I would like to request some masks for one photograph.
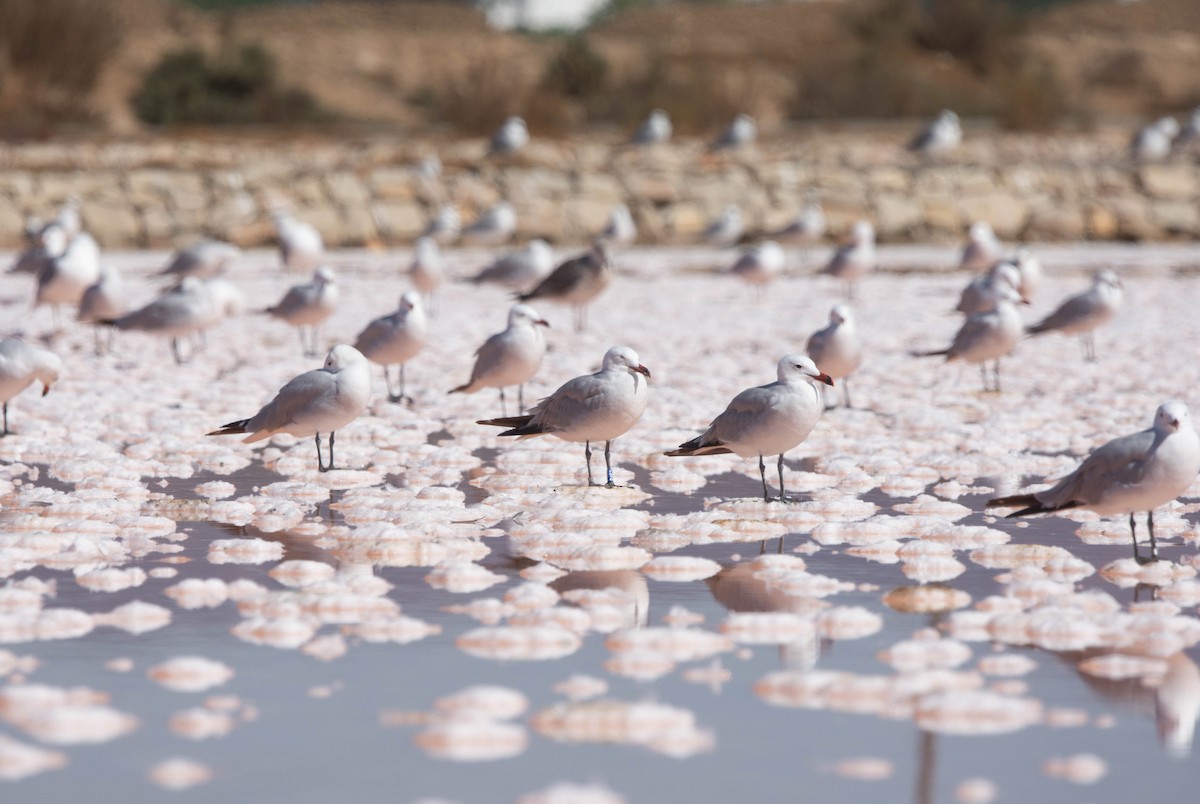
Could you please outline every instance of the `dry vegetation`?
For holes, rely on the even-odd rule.
[[[440,124],[463,134],[484,134],[508,114],[523,114],[540,135],[563,133],[594,123],[627,127],[655,106],[669,110],[680,134],[708,132],[740,111],[750,112],[768,126],[794,119],[921,117],[946,106],[1014,128],[1035,129],[1112,114],[1144,116],[1184,108],[1200,99],[1200,2],[1181,0],[1118,4],[1110,0],[1085,0],[1031,15],[1016,15],[996,0],[816,0],[800,3],[666,5],[622,11],[576,37],[533,37],[490,31],[479,12],[462,5],[358,2],[268,5],[226,13],[204,12],[171,0],[43,0],[0,0],[0,116],[11,133],[34,133],[65,118],[86,119],[95,113],[110,130],[132,132],[142,127],[129,100],[141,92],[147,76],[171,53],[204,53],[211,60],[249,45],[262,48],[276,66],[280,86],[302,89],[342,124],[416,128]],[[245,123],[241,111],[228,117]]]

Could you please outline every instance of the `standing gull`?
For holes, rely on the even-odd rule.
[[[837,304],[830,310],[829,325],[811,334],[806,346],[806,352],[819,369],[839,383],[842,397],[847,407],[852,407],[848,387],[848,378],[860,365],[862,358],[862,348],[855,321],[850,308],[844,304]],[[821,389],[827,400],[826,389]]]
[[[488,156],[504,156],[514,154],[526,145],[530,138],[526,123],[520,116],[511,116],[501,125],[493,135],[489,144]]]
[[[963,288],[955,311],[968,316],[992,309],[1001,285],[1020,295],[1020,271],[1014,264],[1007,262],[998,262],[987,273],[974,278]]]
[[[623,246],[632,245],[637,239],[637,226],[627,205],[619,204],[613,208],[606,226],[597,234],[595,239],[601,240],[616,246]]]
[[[47,255],[38,272],[34,307],[46,304],[52,307],[56,325],[59,321],[59,304],[78,305],[85,291],[100,278],[99,248],[95,240],[85,231],[72,236],[60,225],[56,223],[48,226],[41,236]]]
[[[402,295],[396,312],[373,320],[356,338],[355,347],[369,360],[382,366],[390,402],[413,401],[405,393],[405,364],[421,351],[427,339],[427,319],[418,294],[410,289]],[[398,390],[393,390],[391,378],[388,372],[388,365],[399,364]]]
[[[1094,331],[1107,323],[1117,314],[1123,302],[1123,287],[1115,273],[1103,268],[1094,275],[1092,285],[1088,290],[1070,297],[1063,301],[1057,309],[1040,322],[1028,328],[1028,334],[1035,335],[1054,331],[1079,335],[1085,358],[1088,362],[1096,361]]]
[[[178,365],[184,362],[180,349],[180,339],[199,332],[214,322],[214,307],[212,298],[204,281],[196,277],[188,276],[180,284],[157,299],[140,308],[115,319],[102,321],[124,331],[141,331],[170,338],[173,357]]]
[[[833,276],[847,282],[847,297],[853,299],[857,282],[876,268],[875,231],[873,225],[867,221],[861,220],[854,224],[850,241],[837,249],[820,273]]]
[[[409,274],[412,284],[424,297],[431,314],[436,314],[436,293],[444,278],[444,274],[441,254],[436,240],[429,237],[421,237],[416,241],[413,259],[409,268]]]
[[[742,113],[737,115],[734,119],[711,144],[709,150],[714,151],[737,148],[751,144],[757,139],[757,124],[750,115]]]
[[[1019,247],[1011,261],[1016,267],[1019,274],[1019,280],[1017,288],[1023,298],[1027,301],[1032,302],[1041,283],[1043,276],[1043,270],[1040,260],[1029,247]]]
[[[702,235],[703,240],[712,246],[721,247],[729,247],[740,241],[744,232],[744,220],[740,209],[737,205],[731,204],[725,207],[722,212],[710,221]]]
[[[1200,471],[1200,439],[1191,423],[1188,409],[1183,402],[1174,401],[1163,404],[1157,409],[1153,425],[1150,429],[1115,439],[1093,451],[1077,469],[1050,488],[1030,494],[1021,494],[990,500],[986,507],[1015,507],[1020,509],[1007,516],[1014,517],[1078,508],[1091,510],[1101,515],[1129,514],[1134,557],[1140,564],[1158,560],[1152,510],[1175,499],[1187,489]],[[1143,559],[1138,552],[1134,513],[1146,510],[1151,549],[1150,559]]]
[[[979,363],[984,391],[1000,392],[1000,359],[1011,352],[1019,341],[1024,328],[1020,315],[1014,304],[1020,301],[1020,297],[1014,289],[1006,284],[997,287],[991,309],[970,315],[957,332],[951,345],[947,349],[913,353],[916,357],[945,356],[947,362],[961,359],[971,363]],[[993,382],[989,388],[986,366],[987,361],[994,361]]]
[[[324,472],[334,469],[334,433],[355,419],[366,409],[370,396],[370,373],[368,360],[354,347],[340,343],[330,351],[323,367],[298,375],[281,388],[275,397],[250,418],[231,422],[206,435],[248,434],[243,443],[255,443],[278,433],[286,433],[299,437],[315,436],[319,471]],[[329,433],[329,460],[327,466],[321,459],[321,432]]]
[[[320,233],[311,225],[297,219],[285,210],[277,210],[272,217],[276,228],[282,262],[285,270],[299,273],[316,269],[324,259],[324,245]]]
[[[820,241],[826,231],[826,219],[821,204],[817,201],[810,201],[795,218],[775,234],[775,239],[784,244],[805,246],[814,244]]]
[[[311,281],[291,287],[279,302],[264,312],[297,328],[305,357],[313,357],[319,353],[320,325],[332,315],[336,307],[340,295],[332,270],[326,267],[319,267],[314,273]],[[310,339],[305,339],[305,327],[309,329]]]
[[[101,322],[117,319],[128,311],[127,295],[124,284],[118,270],[112,266],[104,266],[101,270],[99,279],[85,291],[79,305],[77,317],[78,322],[98,325],[94,328],[94,348],[96,354],[101,354],[102,350],[99,326]],[[108,329],[107,348],[111,349],[113,329]]]
[[[458,239],[461,231],[461,218],[458,208],[452,204],[445,204],[437,212],[428,222],[421,235],[423,237],[431,237],[440,245],[450,245]]]
[[[241,250],[233,245],[222,241],[210,240],[201,240],[177,251],[171,261],[160,274],[179,279],[185,276],[195,276],[206,279],[223,274],[233,262],[241,256]]]
[[[540,368],[546,349],[546,341],[541,329],[550,325],[531,307],[519,303],[510,310],[506,329],[489,337],[476,352],[476,360],[468,382],[453,389],[449,393],[473,393],[484,388],[493,387],[498,389],[503,415],[507,415],[504,387],[518,385],[518,412],[524,412],[523,386]]]
[[[763,456],[779,455],[777,466],[780,485],[779,501],[786,501],[783,474],[784,454],[804,441],[820,417],[823,406],[817,382],[833,385],[832,378],[819,370],[812,360],[805,356],[787,355],[778,362],[776,382],[744,390],[735,397],[703,434],[664,454],[671,456],[686,456],[733,453],[741,457],[758,456],[764,501],[770,501]]]
[[[673,131],[672,123],[667,112],[661,109],[653,109],[646,119],[633,134],[630,139],[630,145],[649,145],[667,142],[671,138]]]
[[[484,268],[470,280],[473,284],[494,283],[499,284],[520,292],[529,290],[545,278],[554,268],[553,252],[547,241],[540,239],[534,239],[529,242],[525,248],[507,253]]]
[[[612,441],[629,430],[640,418],[647,404],[650,372],[640,361],[636,352],[629,347],[617,346],[606,351],[600,371],[572,379],[542,400],[526,415],[483,420],[477,423],[510,428],[498,435],[524,438],[548,434],[570,442],[584,442],[589,487],[595,485],[591,470],[591,442],[604,440],[608,488],[614,486],[610,453]]]
[[[1165,159],[1169,155],[1176,136],[1180,133],[1180,127],[1177,121],[1172,117],[1163,117],[1144,127],[1135,134],[1130,143],[1130,154],[1133,159],[1140,161],[1153,161]]]
[[[532,290],[519,296],[520,301],[542,299],[574,305],[575,311],[575,331],[582,331],[586,326],[586,305],[606,288],[611,280],[612,272],[606,248],[602,242],[596,242],[589,252],[565,261]]]
[[[907,148],[911,151],[928,154],[944,153],[953,150],[961,144],[963,137],[963,133],[958,115],[951,110],[943,110],[934,121],[929,124],[915,137],[909,143]]]
[[[9,435],[8,418],[8,402],[36,380],[43,384],[42,397],[48,393],[53,383],[57,381],[62,365],[60,358],[52,352],[27,344],[17,338],[8,338],[0,341],[0,400],[3,412],[3,428],[0,437]]]
[[[489,246],[500,245],[509,241],[515,233],[517,226],[516,213],[512,205],[502,200],[483,213],[460,233],[463,241],[471,244]]]
[[[760,299],[764,297],[766,285],[783,273],[785,262],[784,251],[778,243],[772,240],[767,240],[744,251],[729,269],[730,273],[741,278],[758,289]]]
[[[990,224],[985,221],[976,221],[971,226],[968,233],[968,239],[963,249],[959,266],[960,270],[981,271],[989,269],[1003,258],[1004,249],[1002,244],[996,236]]]

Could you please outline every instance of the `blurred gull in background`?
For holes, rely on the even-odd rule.
[[[453,389],[449,393],[473,393],[484,388],[498,388],[503,417],[507,415],[504,388],[513,385],[518,386],[518,412],[524,412],[523,386],[537,371],[541,365],[546,349],[546,342],[541,328],[550,326],[532,307],[520,303],[509,310],[506,329],[489,337],[476,352],[476,360],[468,382]]]
[[[312,357],[319,354],[320,325],[330,317],[336,308],[340,294],[332,270],[323,266],[315,270],[309,282],[292,286],[279,302],[264,312],[293,326],[297,327],[305,356]],[[305,328],[309,330],[309,339],[305,338]]]
[[[462,241],[473,245],[494,246],[509,242],[518,227],[516,213],[512,205],[505,201],[500,201],[484,212],[461,232]]]
[[[671,139],[673,127],[667,112],[661,109],[653,109],[644,122],[639,126],[630,138],[630,144],[637,145],[647,145],[664,143]]]
[[[949,110],[942,110],[939,115],[911,140],[907,147],[911,151],[927,154],[935,154],[944,153],[955,149],[962,143],[963,133],[958,115],[954,112]]]
[[[422,350],[427,340],[427,319],[418,294],[412,290],[408,290],[400,298],[397,309],[394,313],[374,319],[356,338],[355,347],[372,362],[382,366],[390,402],[414,401],[405,394],[405,364]],[[392,381],[388,371],[388,365],[399,364],[398,388],[393,390]]]
[[[311,225],[297,219],[286,209],[277,209],[273,214],[273,221],[276,229],[282,263],[285,270],[298,273],[315,270],[324,259],[324,244],[320,233]]]
[[[574,305],[576,331],[581,331],[587,326],[586,306],[607,287],[613,277],[608,254],[603,242],[596,242],[588,252],[565,261],[532,290],[517,297],[522,301],[541,299]]]
[[[522,249],[510,252],[498,258],[483,269],[470,280],[475,284],[490,283],[498,284],[520,292],[528,291],[550,273],[554,267],[554,259],[552,249],[543,239],[533,239]]]

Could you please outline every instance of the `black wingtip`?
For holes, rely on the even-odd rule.
[[[223,425],[217,430],[206,433],[207,436],[236,434],[243,434],[247,432],[246,429],[249,419],[231,422]]]

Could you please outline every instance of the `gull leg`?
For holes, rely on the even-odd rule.
[[[985,393],[989,391],[989,386],[985,362],[980,362],[981,379],[983,390]]]
[[[523,413],[525,409],[523,401],[523,383],[518,385],[518,414]]]
[[[405,364],[401,362],[399,370],[399,382],[400,386],[398,399],[395,401],[401,401],[406,403],[410,406],[414,405],[414,400],[405,394]]]
[[[1131,512],[1129,518],[1131,532],[1131,536],[1135,561],[1140,564],[1144,563],[1138,552],[1138,544],[1136,534],[1136,524],[1134,514],[1135,513]]]
[[[1158,556],[1156,542],[1154,532],[1154,524],[1153,509],[1147,513],[1147,525],[1150,537],[1150,561],[1154,562],[1158,561]]]
[[[1087,340],[1088,356],[1087,355],[1088,362],[1096,362],[1095,341],[1095,335],[1094,331],[1089,331],[1086,335]]]
[[[783,474],[784,464],[784,454],[780,452],[778,459],[777,466],[780,488],[779,502],[786,502],[785,490]]]
[[[759,454],[759,460],[760,476],[762,481],[764,501],[770,502],[770,499],[765,478],[765,465],[762,454]]]
[[[6,436],[10,434],[10,431],[8,425],[7,406],[7,402],[3,402],[3,431],[4,432],[0,433],[0,437]]]
[[[502,408],[502,416],[506,417],[507,415],[505,392],[502,386],[499,390],[499,396]]]
[[[995,392],[1000,393],[1001,391],[1000,368],[1000,360],[999,358],[995,361],[994,370],[995,387],[994,388]]]
[[[184,361],[181,355],[180,349],[180,345],[178,337],[172,337],[170,342],[171,344],[171,348],[174,359],[177,365],[182,365]]]
[[[842,395],[846,408],[852,408],[851,400],[848,388],[848,378],[844,378],[841,380],[842,390]]]
[[[588,486],[596,485],[593,480],[590,463],[592,454],[590,448],[590,441],[585,441],[585,459],[587,468]]]
[[[334,469],[334,442],[335,432],[331,431],[329,435],[329,461],[327,470],[331,470]]]
[[[297,328],[298,335],[301,343],[302,353],[305,356],[310,356],[309,348],[306,341],[304,327],[302,326]]]
[[[393,391],[391,379],[387,363],[382,366],[386,386],[388,394],[388,398],[390,402],[395,402],[399,400]]]
[[[607,479],[607,487],[611,488],[614,486],[613,475],[610,456],[611,440],[607,440],[605,443],[605,451],[604,451]]]
[[[318,470],[323,473],[329,470],[324,464],[321,450],[321,441],[319,432],[315,434],[315,441],[318,459]]]

